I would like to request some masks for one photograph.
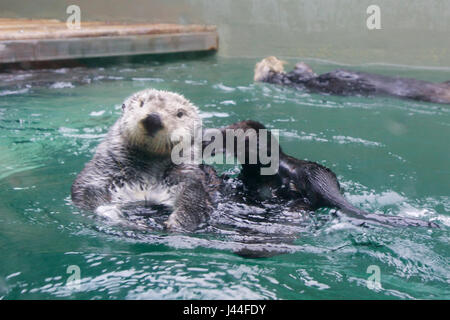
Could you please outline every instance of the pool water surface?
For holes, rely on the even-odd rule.
[[[316,95],[252,81],[255,59],[244,59],[201,56],[195,59],[148,57],[99,66],[8,72],[0,75],[0,299],[43,299],[62,298],[97,299],[449,299],[450,270],[449,266],[450,214],[450,106],[381,97],[371,98]],[[199,107],[205,127],[216,127],[247,119],[258,120],[271,129],[280,129],[280,142],[285,152],[298,158],[315,161],[330,168],[337,174],[346,196],[354,205],[371,212],[417,218],[438,223],[441,229],[409,228],[359,227],[335,217],[332,209],[322,209],[312,214],[286,212],[282,210],[224,203],[213,228],[194,234],[169,234],[156,227],[143,230],[109,225],[72,205],[70,198],[70,187],[77,174],[90,159],[99,143],[120,114],[122,101],[132,93],[150,87],[181,93]],[[450,81],[450,69],[429,70],[396,66],[368,65],[350,67],[356,70],[411,77],[432,81]],[[281,253],[267,258],[246,258],[235,253],[236,248],[275,251]],[[318,61],[307,61],[318,74],[343,66]],[[216,165],[218,172],[235,176],[239,165]],[[374,270],[379,270],[379,286],[367,285]],[[158,218],[165,212],[155,212],[146,223],[158,225]],[[69,281],[79,272],[80,284]]]

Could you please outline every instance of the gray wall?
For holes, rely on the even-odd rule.
[[[109,20],[215,24],[219,27],[220,41],[219,54],[225,56],[236,56],[259,57],[269,55],[324,59],[351,64],[375,62],[422,66],[450,67],[450,0],[241,0],[82,0],[78,1],[54,0],[0,0],[0,17],[56,18],[62,20],[67,19],[66,8],[69,4],[78,4],[81,8],[82,20]],[[368,30],[366,26],[366,9],[371,3],[381,7],[381,30]]]

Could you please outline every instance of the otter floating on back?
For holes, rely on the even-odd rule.
[[[280,60],[273,56],[270,56],[257,63],[254,72],[254,81],[261,82],[265,82],[293,87],[297,89],[326,94],[347,95],[361,95],[365,96],[378,95],[384,95],[429,102],[446,104],[450,104],[450,82],[435,83],[408,78],[394,77],[340,69],[327,73],[319,75],[315,74],[309,66],[302,62],[296,64],[294,70],[286,73],[283,66],[286,62]]]
[[[259,134],[257,144],[259,149],[262,144],[268,147],[267,153],[271,154],[274,148],[278,148],[277,152],[279,156],[278,167],[274,175],[261,175],[261,168],[269,166],[260,162],[259,153],[252,149],[247,136],[244,150],[238,150],[234,142],[234,150],[227,149],[219,150],[232,155],[240,159],[249,159],[250,152],[258,156],[254,164],[242,163],[242,169],[240,173],[240,178],[243,182],[248,192],[261,200],[271,201],[271,199],[284,199],[289,206],[291,211],[314,211],[323,207],[340,209],[356,225],[375,224],[389,226],[399,226],[440,227],[434,223],[418,219],[369,213],[355,207],[341,194],[340,185],[335,174],[329,169],[315,162],[297,159],[284,153],[278,143],[272,145],[271,141],[277,141],[269,136],[265,136],[266,142],[261,142]],[[219,129],[206,129],[210,130],[220,130],[225,139],[227,130],[257,131],[266,129],[264,125],[252,120],[244,120]],[[213,143],[214,139],[204,142],[204,148]],[[222,146],[228,146],[224,139]]]
[[[121,215],[120,206],[127,203],[142,201],[153,204],[162,204],[173,209],[166,223],[168,230],[192,231],[207,219],[213,207],[214,196],[220,185],[220,181],[212,167],[193,164],[174,164],[171,158],[172,149],[186,136],[190,137],[194,136],[195,123],[200,121],[197,108],[181,95],[170,92],[149,89],[137,93],[126,99],[122,107],[123,111],[122,115],[111,128],[106,137],[98,146],[93,158],[77,177],[72,186],[72,201],[79,207],[108,217],[116,221],[120,221]]]

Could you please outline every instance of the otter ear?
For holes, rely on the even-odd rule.
[[[126,107],[125,103],[123,103],[122,106],[122,111],[124,111]]]

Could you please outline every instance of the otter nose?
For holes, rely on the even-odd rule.
[[[146,118],[142,120],[143,125],[149,135],[152,136],[159,130],[163,128],[163,124],[161,119],[159,115],[156,113],[150,113]]]

